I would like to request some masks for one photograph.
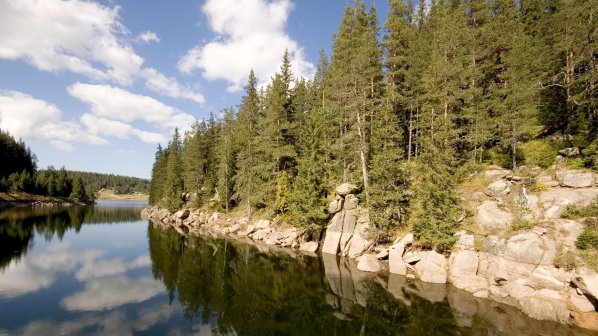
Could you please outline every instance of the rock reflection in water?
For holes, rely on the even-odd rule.
[[[150,224],[148,234],[154,276],[165,284],[172,300],[179,300],[188,319],[200,319],[202,324],[211,324],[213,334],[262,335],[526,335],[587,335],[587,332],[554,323],[539,321],[525,317],[517,309],[495,302],[476,298],[451,286],[426,283],[395,275],[383,276],[358,271],[353,261],[328,255],[317,258],[259,247],[236,241],[211,237],[183,236],[174,230]]]

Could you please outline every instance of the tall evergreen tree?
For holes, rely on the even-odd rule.
[[[166,178],[165,182],[163,206],[172,212],[180,208],[182,202],[183,184],[181,154],[181,142],[178,128],[175,128],[173,136],[168,148],[168,157],[166,165]]]
[[[235,195],[239,200],[247,208],[247,216],[251,216],[254,208],[263,198],[263,194],[259,194],[256,184],[258,181],[260,172],[256,168],[258,161],[258,124],[261,118],[260,103],[256,85],[256,79],[253,70],[251,70],[245,90],[245,94],[239,107],[238,117],[235,127],[237,133],[236,139],[239,149],[236,159],[235,175],[233,179],[237,189]]]
[[[217,166],[217,177],[218,193],[220,206],[228,212],[231,203],[231,199],[235,188],[234,189],[233,177],[235,173],[234,160],[237,149],[235,148],[234,143],[235,137],[234,112],[233,108],[223,109],[223,119],[220,125],[220,130],[214,151],[216,156]]]
[[[168,157],[168,149],[163,149],[159,143],[155,156],[154,163],[152,169],[150,185],[149,190],[149,204],[153,205],[160,203],[164,195],[165,186],[166,180],[166,169]]]

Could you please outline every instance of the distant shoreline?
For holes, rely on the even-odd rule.
[[[62,206],[85,205],[93,205],[93,203],[89,203],[71,200],[66,198],[45,196],[32,194],[21,192],[9,192],[11,193],[0,192],[0,208],[33,206],[38,207],[57,207]]]
[[[103,189],[96,193],[96,199],[99,200],[148,200],[148,195],[146,194],[140,193],[120,194],[116,194],[114,191],[110,190]]]

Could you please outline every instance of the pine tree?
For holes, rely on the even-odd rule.
[[[76,177],[73,182],[73,185],[71,193],[69,197],[74,200],[82,201],[86,201],[87,199],[87,194],[82,180],[81,177]]]
[[[233,107],[222,111],[223,115],[223,119],[220,125],[221,129],[216,143],[215,152],[217,164],[217,187],[220,206],[227,211],[228,213],[234,189],[233,176],[235,175],[234,158],[237,150],[234,145],[235,136],[234,113]]]
[[[251,217],[252,211],[259,201],[262,195],[256,194],[258,180],[260,172],[255,168],[258,163],[258,124],[261,118],[260,103],[256,86],[256,79],[253,70],[249,74],[248,82],[245,88],[246,92],[239,107],[238,117],[235,127],[237,132],[236,140],[239,149],[236,158],[235,175],[233,179],[236,187],[236,191],[235,195],[247,209],[247,216]]]
[[[173,136],[168,148],[168,157],[166,165],[166,178],[165,182],[163,206],[170,211],[173,212],[179,209],[182,203],[183,183],[182,175],[181,148],[181,142],[178,130],[176,127]]]
[[[159,143],[156,151],[154,163],[152,169],[150,184],[149,189],[149,204],[154,205],[160,203],[164,195],[165,184],[166,178],[166,169],[168,157],[168,149],[164,150]]]

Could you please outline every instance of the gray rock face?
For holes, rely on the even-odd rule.
[[[571,288],[569,290],[570,298],[569,296],[570,301],[577,311],[585,313],[586,312],[596,311],[594,306],[588,299],[585,295],[581,295],[577,293],[575,289]]]
[[[512,214],[509,212],[498,208],[498,203],[494,201],[484,201],[478,208],[478,212],[475,220],[478,226],[482,229],[487,231],[491,230],[500,229],[504,229],[511,223],[512,219]]]
[[[342,230],[344,218],[344,212],[340,212],[335,214],[330,223],[326,231],[326,235],[324,241],[322,249],[322,253],[332,254],[336,255],[340,249],[339,245],[341,237]]]
[[[362,271],[369,272],[378,272],[382,270],[381,265],[377,258],[375,256],[366,254],[361,256],[357,259],[358,262],[357,269]]]
[[[539,236],[532,232],[524,232],[516,235],[510,238],[507,242],[505,254],[504,256],[506,259],[524,263],[535,264],[535,265],[539,264],[545,251],[543,247],[543,241]]]
[[[498,169],[490,169],[492,170],[488,170],[484,173],[484,177],[488,179],[492,179],[503,178],[508,175],[511,171],[510,170]]]
[[[355,195],[351,194],[348,194],[347,196],[346,194],[344,208],[346,210],[350,210],[358,208],[359,200]]]
[[[340,185],[339,185],[336,190],[337,194],[341,196],[346,196],[346,195],[355,193],[357,191],[357,187],[355,185],[348,183],[344,183]]]
[[[449,280],[455,287],[474,293],[488,290],[488,283],[487,279],[477,274],[478,269],[479,257],[475,251],[467,250],[460,250],[450,255],[449,262]]]
[[[343,204],[344,199],[342,197],[338,196],[329,204],[328,211],[330,214],[334,214],[342,210]]]
[[[568,187],[582,188],[583,187],[590,187],[594,185],[594,174],[590,172],[585,172],[574,170],[569,170],[565,171],[559,171],[555,174],[557,179],[561,185]]]
[[[434,251],[426,251],[419,254],[421,256],[421,260],[415,264],[415,273],[419,279],[425,282],[434,283],[438,283],[442,284],[447,282],[446,259],[444,256]]]
[[[458,237],[458,241],[455,243],[455,247],[460,249],[463,250],[474,250],[475,248],[475,236],[472,234],[468,234],[465,230],[461,230],[454,235]]]
[[[565,323],[569,320],[570,312],[566,304],[562,299],[558,292],[548,289],[543,289],[538,291],[531,296],[520,299],[519,303],[523,312],[534,318],[542,320],[548,320]]]

